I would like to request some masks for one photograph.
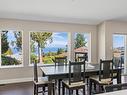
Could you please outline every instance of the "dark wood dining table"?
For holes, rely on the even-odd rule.
[[[51,81],[55,79],[55,80],[60,79],[64,79],[68,78],[69,72],[69,65],[67,64],[65,65],[57,66],[53,65],[49,66],[44,66],[40,67],[41,71],[43,72],[43,76],[48,76],[48,80]],[[100,71],[99,66],[100,68],[99,64],[93,63],[87,63],[86,66],[85,74],[87,74],[84,76],[88,76],[89,78],[89,76],[98,75],[99,73],[99,69]],[[117,83],[121,83],[121,69],[123,68],[119,67],[117,68],[115,67],[114,66],[113,73],[117,73],[117,76],[114,78],[117,78]],[[51,95],[51,93],[50,91],[48,95]],[[49,89],[51,90],[50,86]]]

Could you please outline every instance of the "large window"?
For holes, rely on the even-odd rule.
[[[122,64],[123,65],[124,65],[125,53],[125,36],[127,35],[118,34],[114,34],[113,37],[113,56],[115,63],[117,63],[117,60],[120,60]],[[117,65],[118,65],[118,64],[114,64]]]
[[[68,38],[68,33],[66,32],[30,32],[30,64],[32,64],[34,60],[34,59],[38,60],[38,63],[43,64],[53,64],[53,60],[55,57],[59,57],[60,55],[60,57],[67,56],[67,52]]]
[[[22,52],[22,32],[20,31],[6,30],[8,31],[2,31],[0,32],[1,34],[1,66],[17,66],[22,65],[23,56],[21,55],[23,55]]]
[[[75,44],[74,48],[75,46],[74,51],[76,55],[75,56],[75,60],[77,60],[79,58],[84,58],[85,55],[85,60],[90,61],[89,58],[89,53],[90,55],[89,51],[90,47],[89,48],[90,40],[90,34],[88,33],[75,33]]]

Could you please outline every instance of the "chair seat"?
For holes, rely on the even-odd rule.
[[[39,78],[37,83],[36,81],[33,82],[37,85],[46,85],[51,83],[53,82],[48,81],[48,78],[46,77],[41,77],[43,78]]]
[[[99,77],[95,76],[97,77],[94,77],[90,78],[100,84],[104,85],[108,85],[113,83],[114,82],[110,79],[112,78],[101,79],[101,81],[99,81]]]
[[[72,84],[70,85],[69,86],[69,81],[63,81],[64,85],[65,85],[70,88],[80,87],[85,86],[85,83],[83,81],[79,82],[70,83]]]

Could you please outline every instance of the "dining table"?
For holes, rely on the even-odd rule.
[[[58,65],[54,66],[56,65],[41,66],[40,68],[43,74],[43,76],[47,76],[49,81],[60,79],[67,79],[69,74],[69,65],[67,64],[63,65],[60,65],[56,66]],[[99,75],[100,66],[99,63],[87,63],[85,67],[85,76],[88,77],[95,75]],[[116,67],[114,68],[113,69],[113,73],[117,73],[116,77],[115,78],[117,79],[117,83],[121,83],[121,69],[123,68],[117,67],[119,68]],[[51,95],[51,89],[53,88],[49,87],[49,94],[47,95]],[[60,89],[58,89],[58,91],[59,95],[60,95]]]

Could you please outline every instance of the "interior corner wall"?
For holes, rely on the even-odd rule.
[[[93,62],[97,62],[97,35],[96,26],[94,25],[75,24],[58,23],[45,22],[35,21],[20,20],[12,19],[0,19],[0,30],[19,30],[23,31],[23,54],[23,65],[25,66],[21,67],[7,68],[0,68],[0,80],[12,79],[21,78],[33,77],[33,67],[31,66],[29,66],[29,32],[32,31],[43,31],[48,30],[46,31],[60,32],[58,31],[65,32],[87,32],[91,33],[91,61]],[[41,72],[38,73],[41,75]]]
[[[104,22],[100,24],[97,26],[98,33],[97,31],[98,36],[97,34],[98,38],[97,36],[98,40],[97,38],[98,42],[98,63],[100,59],[105,59],[106,55],[105,52],[106,54],[105,49],[105,23]]]
[[[113,37],[112,39],[113,34],[117,33],[120,34],[126,34],[127,36],[127,22],[110,21],[106,21],[98,25],[98,60],[101,59],[112,59],[112,58],[113,46],[112,48],[113,44]]]
[[[111,59],[112,58],[113,46],[112,48],[113,44],[113,37],[112,39],[113,34],[117,33],[120,34],[126,34],[127,36],[127,22],[112,21],[111,21],[108,21],[104,24],[106,24],[106,57],[107,59]]]

